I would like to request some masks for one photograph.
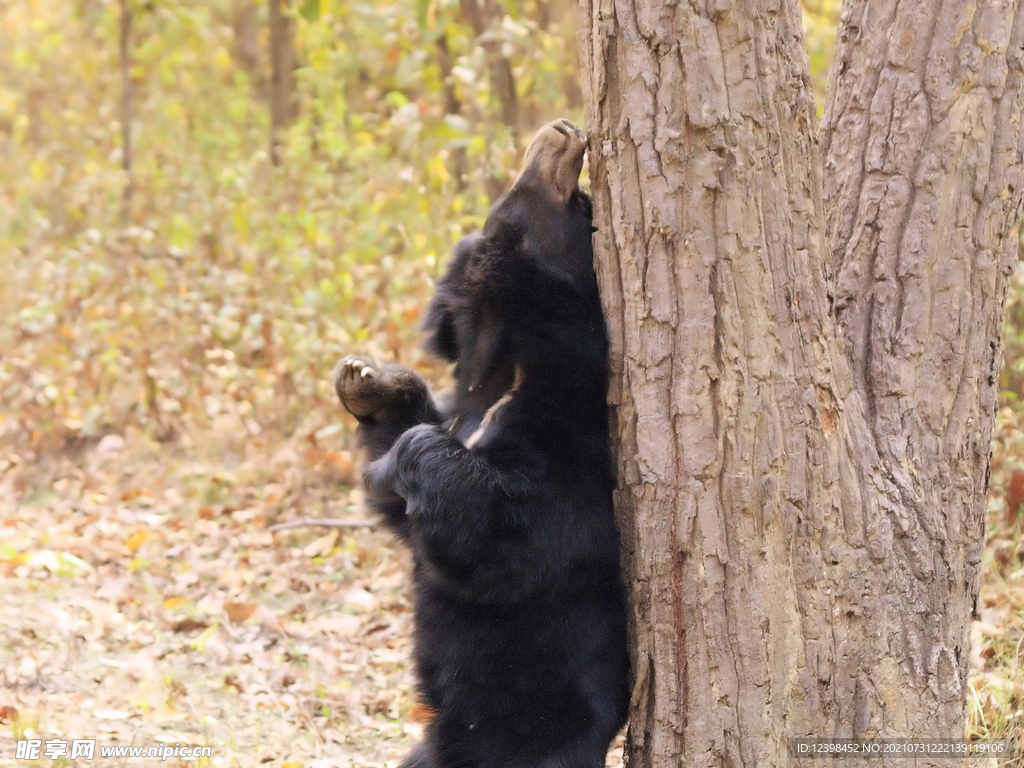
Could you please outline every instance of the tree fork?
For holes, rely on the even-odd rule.
[[[611,401],[620,439],[617,501],[625,556],[633,587],[636,685],[626,755],[629,765],[783,765],[792,736],[962,738],[970,620],[977,589],[989,444],[996,402],[1001,310],[1020,210],[1021,23],[1014,3],[950,1],[899,6],[892,0],[853,0],[844,11],[823,134],[826,161],[819,146],[798,4],[794,0],[668,4],[647,0],[580,0],[576,18],[590,134],[597,269],[613,341]]]

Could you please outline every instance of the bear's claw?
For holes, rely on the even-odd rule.
[[[356,356],[349,356],[340,361],[335,371],[335,388],[339,398],[346,409],[358,418],[367,417],[380,410],[386,403],[386,386],[379,380],[381,371],[373,361]]]

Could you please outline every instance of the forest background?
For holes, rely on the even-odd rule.
[[[412,365],[439,384],[447,373],[420,353],[417,323],[453,242],[480,227],[490,204],[510,180],[533,129],[559,115],[582,122],[582,98],[567,0],[302,0],[281,17],[247,0],[188,2],[121,0],[0,0],[0,627],[0,765],[13,764],[13,738],[96,738],[112,744],[175,743],[212,745],[212,765],[371,765],[396,760],[415,740],[428,714],[418,709],[408,668],[407,558],[385,533],[363,524],[352,422],[342,414],[330,385],[332,366],[353,350]],[[994,447],[986,553],[968,696],[969,735],[1015,737],[1024,756],[1024,536],[1018,515],[1024,496],[1024,268],[1012,277],[1004,333],[1003,395]],[[816,94],[821,104],[840,7],[834,0],[804,0],[804,25]],[[350,528],[268,531],[274,524],[319,517],[346,519]]]

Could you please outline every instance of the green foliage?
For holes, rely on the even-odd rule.
[[[842,5],[841,0],[801,0],[803,11],[803,25],[806,45],[808,52],[814,93],[820,117],[824,107],[825,91],[831,64],[833,48]]]
[[[0,330],[0,437],[54,447],[136,426],[157,439],[198,434],[240,443],[266,432],[311,434],[338,415],[329,386],[331,365],[345,352],[356,349],[421,365],[415,331],[422,306],[454,240],[480,226],[489,204],[488,181],[506,181],[520,153],[514,130],[499,123],[500,108],[490,85],[487,54],[461,19],[457,0],[340,3],[317,0],[302,3],[295,15],[299,117],[282,138],[280,167],[269,163],[266,7],[228,1],[133,3],[131,54],[133,157],[130,207],[124,219],[118,5],[110,2],[37,0],[0,7],[0,311],[6,319]],[[551,8],[527,4],[493,30],[516,74],[521,112],[538,122],[563,114],[580,118],[561,91],[563,82],[577,79],[567,17],[547,23]],[[239,8],[249,13],[257,57],[244,57]],[[440,38],[450,58],[442,62]]]
[[[1024,416],[1024,366],[1024,271],[1018,263],[1018,268],[1010,278],[1003,325],[1004,365],[1000,379],[1002,403],[1010,409],[1000,416],[1005,419],[1015,416]]]

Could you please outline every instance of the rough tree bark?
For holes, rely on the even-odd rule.
[[[797,0],[579,0],[577,23],[590,136],[597,267],[613,341],[612,404],[620,438],[618,508],[635,614],[636,679],[626,755],[629,766],[787,765],[786,739],[802,736],[962,738],[971,613],[976,599],[990,443],[1000,366],[999,328],[1007,276],[1016,258],[1022,184],[1021,139],[1023,15],[1012,0],[849,0],[844,11],[823,135],[819,146]]]

